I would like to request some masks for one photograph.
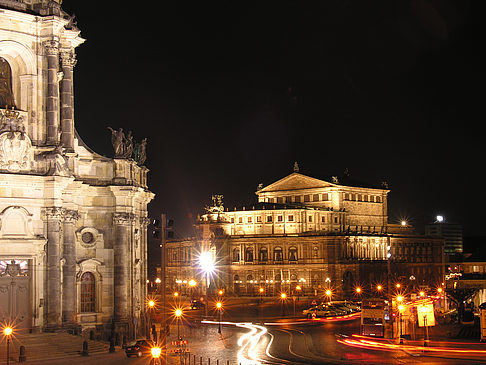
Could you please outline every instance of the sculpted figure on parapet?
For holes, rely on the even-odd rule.
[[[129,131],[126,136],[122,128],[115,130],[110,127],[108,127],[112,134],[111,139],[112,145],[114,150],[115,158],[134,159],[139,165],[143,165],[146,160],[146,150],[147,138],[145,138],[139,143],[134,143],[132,133],[133,132]]]

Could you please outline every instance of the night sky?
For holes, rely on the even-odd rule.
[[[256,201],[255,191],[258,183],[269,184],[291,173],[294,161],[298,161],[301,173],[318,178],[342,173],[347,168],[353,178],[378,185],[385,180],[389,185],[389,217],[392,224],[405,217],[420,230],[438,214],[444,215],[447,221],[462,223],[465,236],[484,235],[482,228],[484,218],[483,137],[485,86],[485,26],[483,1],[450,0],[383,1],[311,1],[149,2],[116,3],[64,0],[63,9],[76,16],[77,24],[87,41],[77,49],[78,63],[75,68],[75,105],[76,128],[87,145],[102,155],[113,157],[108,126],[132,130],[136,141],[148,136],[149,187],[157,196],[150,206],[150,216],[155,217],[164,212],[174,218],[178,236],[192,235],[192,218],[211,202],[211,194],[223,194],[225,205],[230,209]]]

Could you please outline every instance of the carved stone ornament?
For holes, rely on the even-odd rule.
[[[46,207],[44,213],[45,211],[45,215],[48,220],[60,220],[63,218],[64,212],[63,208],[59,207]]]
[[[0,168],[12,172],[17,172],[30,170],[32,157],[31,154],[32,145],[30,139],[25,133],[25,129],[23,123],[23,119],[17,111],[7,109],[0,111]]]
[[[125,212],[117,212],[113,214],[113,221],[115,225],[119,225],[130,224],[132,220],[132,214]]]
[[[78,211],[65,209],[67,210],[64,210],[64,222],[74,224],[80,217]]]

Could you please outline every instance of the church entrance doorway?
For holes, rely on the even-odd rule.
[[[10,324],[14,326],[18,329],[31,327],[30,300],[30,287],[29,260],[23,260],[9,259],[7,260],[0,260],[0,322]]]

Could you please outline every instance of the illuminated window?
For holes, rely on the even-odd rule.
[[[268,252],[267,248],[264,247],[260,249],[259,254],[259,261],[264,262],[266,262],[268,259]]]
[[[297,248],[295,247],[290,247],[289,250],[289,261],[297,261]]]
[[[239,223],[243,223],[243,217],[239,217],[238,221]]]
[[[253,249],[251,248],[247,248],[246,251],[245,257],[245,261],[249,262],[253,262]]]
[[[248,217],[247,220],[248,223],[252,223],[252,217]]]
[[[234,248],[236,249],[233,249],[233,253],[232,256],[233,260],[231,261],[235,262],[239,262],[240,260],[240,252],[238,248]]]
[[[235,222],[234,217],[231,217],[231,223],[234,223]]]
[[[256,219],[257,223],[261,223],[262,221],[262,217],[261,216],[257,216]]]
[[[85,272],[81,277],[81,312],[84,313],[95,312],[95,279],[94,275],[90,272]]]

